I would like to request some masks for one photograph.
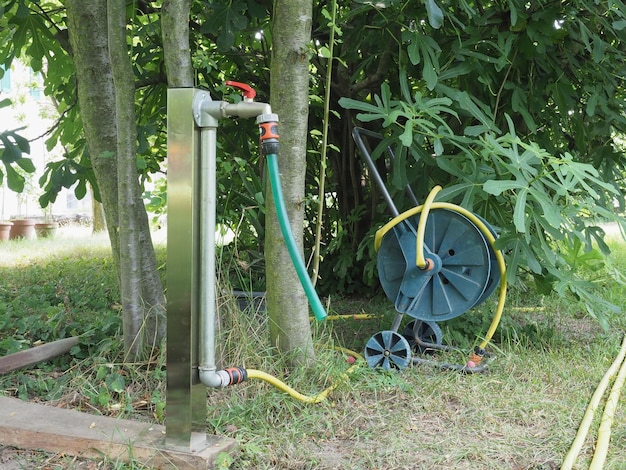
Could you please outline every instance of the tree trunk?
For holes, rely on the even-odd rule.
[[[161,21],[165,66],[168,84],[171,87],[192,87],[194,83],[193,79],[194,77],[191,59],[189,40],[189,21],[191,0],[164,0],[161,11]]]
[[[271,71],[271,100],[273,111],[279,115],[280,123],[281,148],[278,162],[281,174],[283,192],[292,231],[302,254],[303,248],[304,198],[308,109],[309,73],[309,50],[312,16],[312,0],[277,0],[274,7],[273,48]],[[267,300],[270,319],[270,333],[272,341],[281,351],[293,353],[294,362],[311,364],[314,358],[307,298],[299,281],[280,231],[271,191],[267,191],[266,241],[265,248],[267,279]]]
[[[107,0],[107,11],[109,48],[115,87],[115,103],[117,126],[118,193],[118,206],[120,221],[124,221],[123,230],[120,230],[120,269],[121,293],[124,318],[123,326],[125,350],[127,356],[134,359],[139,357],[143,347],[142,335],[138,333],[142,330],[143,314],[141,302],[141,259],[138,226],[135,215],[136,207],[140,202],[136,197],[133,182],[137,177],[136,156],[136,140],[134,79],[126,42],[126,0]]]
[[[124,311],[123,324],[126,358],[133,361],[145,353],[143,337],[149,338],[151,342],[159,342],[165,335],[165,301],[150,234],[149,223],[141,195],[136,164],[136,135],[134,81],[126,39],[125,1],[119,0],[108,1],[104,0],[68,0],[66,4],[70,37],[78,84],[78,94],[85,134],[102,199],[109,236],[120,282],[120,289]]]
[[[115,119],[115,91],[109,56],[106,16],[106,0],[66,0],[67,19],[69,36],[78,85],[78,97],[87,145],[102,200],[115,265],[119,266],[120,255],[119,250],[119,223],[118,204],[116,144],[117,140],[117,127]]]

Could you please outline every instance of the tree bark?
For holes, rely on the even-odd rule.
[[[277,0],[274,7],[273,46],[271,73],[271,102],[273,111],[279,115],[280,123],[281,148],[278,160],[281,174],[283,192],[292,231],[302,254],[303,250],[304,195],[306,164],[306,148],[308,125],[309,57],[309,46],[311,34],[312,10],[312,0]],[[296,363],[311,364],[314,358],[307,298],[299,281],[280,231],[271,191],[267,191],[266,241],[265,248],[267,279],[267,300],[270,319],[270,333],[272,341],[282,352],[291,352]]]
[[[171,87],[192,87],[194,84],[194,77],[191,59],[189,40],[189,21],[191,4],[191,0],[164,0],[161,11],[161,21],[165,66],[168,84]]]
[[[107,7],[109,50],[115,87],[115,105],[117,126],[118,194],[118,208],[120,215],[120,221],[124,221],[123,230],[120,230],[120,270],[121,292],[124,319],[123,327],[125,350],[127,357],[134,359],[139,357],[143,348],[142,331],[143,314],[141,302],[141,270],[139,230],[135,215],[136,207],[139,203],[132,181],[137,178],[136,156],[136,140],[134,78],[128,54],[126,35],[126,0],[108,0]]]
[[[109,56],[106,14],[106,0],[66,0],[66,7],[69,36],[78,85],[78,97],[87,145],[102,200],[115,265],[119,266],[120,257],[119,248],[119,227],[116,148],[117,144],[117,127],[115,117],[115,91]]]

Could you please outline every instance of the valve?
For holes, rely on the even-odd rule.
[[[250,86],[246,84],[239,82],[229,80],[224,83],[228,86],[231,86],[241,91],[242,91],[242,96],[245,101],[253,101],[256,95],[256,91]]]

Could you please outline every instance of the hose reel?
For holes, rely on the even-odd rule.
[[[378,231],[376,238],[378,273],[384,292],[393,303],[397,312],[415,318],[414,322],[409,323],[401,335],[393,331],[385,331],[375,334],[367,343],[364,356],[370,367],[394,368],[402,369],[411,363],[412,351],[423,352],[416,339],[440,345],[442,341],[442,334],[437,322],[453,319],[484,302],[494,291],[501,278],[495,252],[482,230],[487,230],[493,237],[495,232],[486,222],[456,206],[433,202],[428,212],[419,206],[397,217]],[[417,261],[417,253],[421,248],[426,266],[420,267]],[[425,224],[423,240],[418,239],[420,221]],[[468,216],[480,224],[480,229]],[[421,220],[426,214],[426,221]]]
[[[379,280],[386,295],[393,304],[398,315],[391,329],[377,333],[367,342],[364,356],[370,367],[402,369],[412,363],[412,354],[425,352],[422,344],[441,345],[443,335],[437,323],[455,318],[484,302],[500,284],[501,293],[497,312],[485,339],[479,348],[484,348],[495,331],[503,309],[506,286],[504,261],[501,253],[493,247],[497,233],[484,219],[459,206],[443,202],[433,202],[440,186],[432,190],[424,204],[399,214],[371,157],[362,135],[382,139],[381,135],[359,128],[354,128],[353,136],[369,168],[371,177],[375,180],[395,217],[376,232],[375,243]],[[402,335],[397,332],[404,314],[414,318],[404,329]],[[411,188],[407,186],[406,190],[410,198],[417,202]],[[393,152],[387,147],[387,155],[393,161]]]
[[[493,291],[499,280],[499,272],[494,267],[495,255],[479,229],[465,216],[447,209],[431,211],[427,220],[423,245],[424,257],[428,262],[428,268],[420,268],[416,263],[417,229],[422,214],[417,214],[401,221],[383,235],[378,252],[378,269],[380,282],[386,295],[394,304],[397,311],[423,321],[443,321],[455,318],[484,301]]]

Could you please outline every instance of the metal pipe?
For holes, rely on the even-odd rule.
[[[194,98],[193,107],[193,114],[197,125],[200,129],[199,196],[199,250],[198,273],[199,281],[198,310],[198,371],[200,382],[209,387],[223,387],[236,383],[238,379],[226,370],[217,370],[215,345],[216,337],[217,304],[216,299],[215,235],[216,219],[216,155],[218,119],[231,116],[249,118],[272,113],[268,103],[245,101],[233,104],[222,101],[213,101],[208,92],[198,92]]]
[[[203,92],[198,95],[193,105],[193,112],[200,127],[205,122],[212,119],[216,120],[229,117],[254,118],[260,115],[271,114],[271,107],[268,103],[249,101],[243,101],[236,103],[229,103],[225,101],[213,101],[208,93]]]
[[[200,204],[199,227],[199,253],[198,274],[200,282],[198,309],[198,371],[200,382],[204,385],[210,387],[225,387],[243,380],[245,373],[242,369],[217,370],[216,361],[216,324],[217,320],[215,244],[216,210],[216,145],[217,125],[201,129],[200,144],[200,173],[199,192]],[[233,370],[238,370],[239,374],[233,374]]]
[[[220,375],[216,373],[215,337],[216,307],[215,268],[215,236],[216,214],[216,191],[215,187],[216,175],[216,144],[217,126],[201,128],[200,151],[200,210],[199,233],[200,240],[199,253],[199,277],[200,281],[199,298],[199,316],[198,320],[199,336],[199,364],[198,368],[200,380],[204,385],[215,387],[222,386],[222,380]]]
[[[371,137],[382,138],[380,135],[362,128],[355,127],[353,130],[352,135],[358,147],[370,170],[370,177],[375,181],[385,200],[393,216],[396,217],[400,214],[381,176],[372,159],[364,141],[361,136],[361,133]]]

